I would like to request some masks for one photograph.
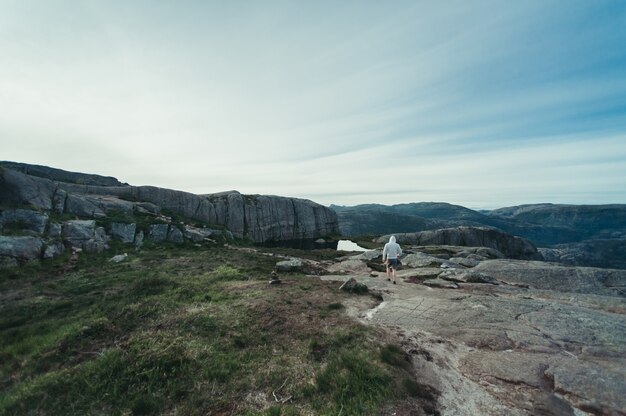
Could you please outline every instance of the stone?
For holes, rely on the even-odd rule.
[[[344,282],[340,287],[340,291],[341,290],[349,292],[363,293],[368,291],[368,287],[364,284],[363,283],[359,283],[355,278],[350,278]]]
[[[276,265],[276,270],[284,272],[297,271],[301,270],[303,266],[303,263],[301,259],[294,258],[290,258],[292,259],[277,262]]]
[[[108,248],[108,238],[103,227],[96,227],[95,220],[70,220],[72,221],[67,221],[62,224],[62,238],[69,243],[71,247],[83,249],[87,251],[101,251]]]
[[[136,249],[140,249],[143,245],[144,237],[144,232],[142,231],[138,231],[135,237],[135,247]]]
[[[15,259],[18,261],[27,261],[37,259],[42,255],[43,241],[41,238],[30,236],[0,236],[0,257],[7,257]]]
[[[37,235],[43,235],[47,226],[49,218],[48,214],[36,211],[24,209],[8,209],[0,212],[0,230],[5,230],[9,228],[13,228],[25,231],[29,231]]]
[[[47,234],[48,237],[53,239],[60,238],[62,232],[62,228],[61,224],[57,223],[50,223],[48,227]]]
[[[87,196],[72,194],[68,194],[65,203],[65,212],[83,218],[102,218],[106,216],[105,212],[91,201]]]
[[[46,245],[43,254],[43,259],[52,259],[58,257],[62,254],[63,254],[65,248],[62,242],[60,241],[56,241]]]
[[[455,262],[450,261],[448,260],[444,260],[440,266],[441,269],[464,269],[465,267]]]
[[[192,240],[194,242],[200,242],[204,240],[209,238],[214,235],[221,235],[221,232],[219,231],[207,228],[199,228],[186,225],[183,233],[185,238]]]
[[[404,266],[417,268],[418,267],[439,267],[446,261],[442,259],[419,252],[417,253],[412,253],[407,255],[401,259]]]
[[[127,252],[122,254],[113,256],[113,257],[109,259],[109,263],[110,262],[118,263],[124,261],[128,256]]]
[[[181,230],[177,227],[173,225],[170,225],[167,236],[167,241],[168,241],[179,244],[184,242],[183,234]]]
[[[120,240],[124,243],[133,243],[135,238],[136,228],[135,222],[130,224],[124,223],[113,222],[111,225],[110,235]]]
[[[154,204],[147,202],[138,202],[134,204],[134,208],[136,213],[141,214],[160,215],[161,211],[160,207]]]
[[[71,220],[69,221],[65,221],[62,225],[62,238],[70,240],[86,240],[90,239],[94,237],[95,229],[96,225],[94,220]]]
[[[453,282],[437,278],[435,279],[424,280],[423,284],[430,287],[443,288],[454,289],[458,289],[459,287],[458,285]]]
[[[32,176],[9,169],[3,168],[0,174],[0,202],[9,205],[31,205],[37,209],[49,211],[55,207],[58,213],[70,213],[82,218],[99,218],[112,211],[129,213],[132,206],[133,212],[157,214],[163,210],[204,223],[227,227],[222,233],[225,238],[250,238],[254,243],[312,240],[339,234],[337,215],[333,210],[305,199],[258,195],[243,195],[235,191],[206,195],[197,195],[185,192],[149,186],[101,185],[110,181],[88,175],[66,172],[57,177],[81,178],[73,183],[52,181],[41,177]],[[160,236],[154,235],[155,241],[163,241]],[[174,238],[178,240],[177,232]]]
[[[53,207],[52,201],[58,186],[52,181],[42,178],[37,178],[11,169],[3,168],[0,171],[0,204],[23,206],[30,206],[39,210],[50,211]]]
[[[503,260],[487,260],[482,262],[472,270],[483,273],[493,277],[502,282],[519,285],[527,285],[534,289],[549,290],[559,292],[567,292],[622,297],[626,296],[626,270],[606,269],[583,267],[571,267],[550,263],[533,261]]]
[[[168,235],[169,224],[150,224],[147,238],[154,242],[162,242],[166,240]]]
[[[439,274],[439,278],[455,282],[470,283],[484,283],[498,285],[498,280],[487,274],[473,271],[463,270],[453,270],[446,270]]]
[[[350,258],[350,259],[342,261],[338,263],[333,264],[328,267],[328,271],[333,272],[344,272],[359,273],[368,274],[372,272],[372,271],[365,262],[357,259]]]
[[[473,267],[477,266],[480,262],[477,260],[469,258],[457,257],[453,257],[449,259],[450,261],[461,265],[467,267]]]

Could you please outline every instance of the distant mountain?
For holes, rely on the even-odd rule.
[[[392,205],[369,204],[353,206],[330,206],[338,215],[339,227],[342,234],[348,236],[372,235],[376,236],[394,233],[408,233],[463,226],[486,226],[496,228],[517,236],[529,239],[539,247],[554,247],[551,257],[572,264],[611,267],[623,267],[626,261],[626,254],[622,249],[626,240],[626,205],[564,205],[546,204],[524,205],[502,208],[485,212],[476,211],[462,206],[438,202],[423,202]]]
[[[559,227],[575,230],[579,241],[591,238],[619,238],[626,235],[626,205],[615,204],[609,205],[568,205],[546,204],[535,204],[531,205],[524,205],[502,208],[491,211],[488,215],[491,217],[544,226]]]

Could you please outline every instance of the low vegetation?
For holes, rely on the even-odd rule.
[[[347,317],[345,304],[356,296],[339,290],[338,285],[300,274],[281,275],[281,285],[267,285],[276,257],[223,247],[189,247],[159,246],[132,253],[121,264],[107,261],[115,253],[82,254],[77,262],[64,258],[1,271],[0,278],[0,415],[42,414],[59,415],[241,414],[246,415],[351,415],[391,413],[399,409],[417,409],[424,399],[404,352],[390,341],[383,332],[360,324]],[[327,259],[328,251],[316,254]]]

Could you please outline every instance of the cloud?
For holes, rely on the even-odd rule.
[[[26,2],[4,2],[0,22],[0,140],[4,158],[114,176],[134,184],[148,184],[203,193],[234,189],[249,193],[267,193],[311,198],[323,203],[402,202],[436,200],[490,207],[526,202],[626,202],[622,177],[626,177],[624,142],[626,89],[626,50],[617,46],[626,43],[625,7],[612,2],[574,3],[535,1],[504,5],[496,1],[432,3],[418,1],[333,3],[249,2],[245,4],[201,2],[129,2],[35,4]]]

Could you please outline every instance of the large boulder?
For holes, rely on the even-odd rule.
[[[0,236],[0,257],[5,258],[10,258],[22,261],[34,260],[41,256],[44,242],[41,238],[30,236]]]
[[[108,238],[103,227],[97,227],[94,220],[70,220],[72,221],[67,221],[62,224],[62,234],[63,240],[68,242],[73,248],[80,248],[89,251],[101,251],[108,248]]]
[[[37,209],[50,211],[54,207],[53,200],[58,187],[54,182],[43,178],[36,178],[13,170],[0,167],[0,204],[4,204],[10,206],[29,206]]]
[[[291,259],[280,261],[276,263],[276,270],[283,272],[298,271],[302,269],[304,264],[301,259],[295,258],[291,258]]]
[[[28,231],[41,236],[45,231],[50,217],[45,213],[32,210],[20,209],[8,209],[0,212],[0,232],[6,233],[6,230],[10,228],[18,229],[22,231]]]
[[[483,247],[492,248],[502,253],[508,258],[534,260],[541,260],[542,257],[533,243],[526,239],[517,237],[497,229],[485,227],[469,227],[463,226],[458,227],[404,234],[396,234],[397,241],[401,244],[421,245],[425,246],[430,245],[444,245],[478,247]],[[389,236],[384,236],[376,240],[381,243],[388,241]]]
[[[111,228],[110,232],[111,236],[119,239],[124,243],[133,243],[135,239],[136,227],[136,223],[130,223],[132,224],[113,222],[115,223],[111,223]]]
[[[169,224],[153,224],[149,226],[147,238],[152,241],[157,242],[161,242],[166,241],[168,236]]]

